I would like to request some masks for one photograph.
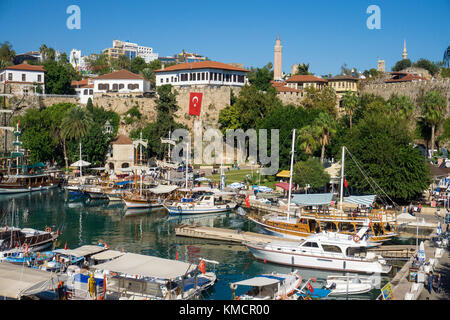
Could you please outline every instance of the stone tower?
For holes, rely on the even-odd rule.
[[[276,43],[274,47],[274,81],[278,81],[282,80],[282,48],[279,36],[277,36]]]
[[[403,55],[402,53],[403,60],[407,59],[407,51],[406,44],[406,40],[404,40]]]
[[[378,62],[377,67],[377,71],[380,72],[385,72],[385,60],[383,60],[379,59]]]

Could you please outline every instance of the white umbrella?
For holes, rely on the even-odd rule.
[[[79,160],[76,162],[71,164],[71,166],[79,167],[82,166],[80,167],[84,166],[88,166],[92,164],[88,162],[83,160]]]

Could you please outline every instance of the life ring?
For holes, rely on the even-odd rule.
[[[51,228],[50,227],[46,227],[45,230],[47,232],[51,233]]]
[[[236,290],[237,289],[237,285],[235,284],[230,284],[230,288],[233,290]]]
[[[360,241],[360,237],[359,236],[355,234],[353,237],[354,242],[359,242]]]

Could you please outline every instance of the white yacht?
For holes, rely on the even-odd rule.
[[[364,226],[357,235],[353,236],[332,232],[324,232],[312,235],[297,243],[281,241],[276,241],[269,243],[244,242],[255,258],[261,260],[290,266],[360,273],[388,273],[391,268],[382,257],[372,252],[368,252],[366,248],[378,245],[368,241],[364,234],[368,228]]]
[[[237,203],[233,201],[227,201],[218,199],[217,195],[211,194],[207,194],[200,196],[197,200],[189,199],[181,199],[181,201],[170,203],[172,204],[165,204],[164,207],[168,210],[171,215],[180,215],[203,214],[218,213],[230,211],[236,207]]]

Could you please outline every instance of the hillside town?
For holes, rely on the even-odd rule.
[[[79,47],[64,52],[43,44],[24,53],[16,52],[14,38],[0,42],[0,297],[9,300],[399,300],[448,300],[450,295],[449,251],[450,199],[450,46],[442,49],[440,62],[427,57],[411,61],[407,43],[416,39],[398,39],[398,61],[385,61],[380,57],[368,62],[373,68],[358,70],[356,63],[342,64],[338,73],[316,74],[312,65],[298,54],[298,63],[289,66],[283,61],[293,46],[280,34],[270,43],[272,60],[256,67],[237,61],[218,61],[206,52],[189,52],[173,43],[173,55],[148,45],[151,37],[132,40],[112,39],[112,46],[87,54],[88,50]],[[176,309],[178,315],[190,313],[183,307]],[[389,56],[381,50],[375,54]]]

